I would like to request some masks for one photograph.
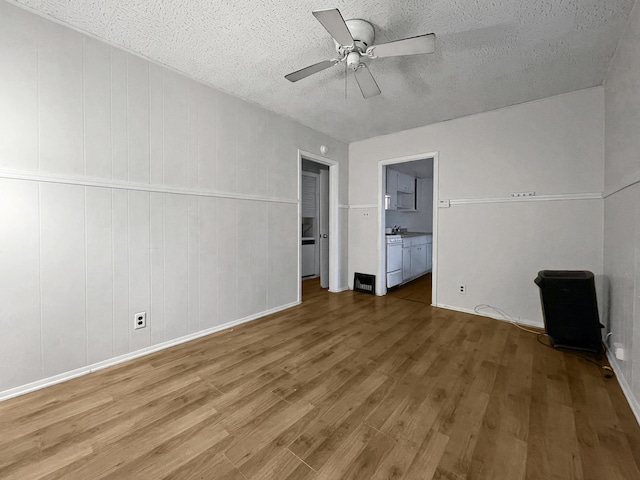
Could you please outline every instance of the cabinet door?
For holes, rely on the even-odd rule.
[[[427,255],[426,244],[422,244],[411,247],[411,277],[423,274],[427,271]]]
[[[411,278],[411,247],[407,247],[402,249],[402,253],[403,253],[402,257],[403,263],[402,271],[403,281],[405,281]]]
[[[399,172],[389,168],[387,168],[386,173],[387,176],[386,181],[387,179],[386,188],[388,194],[392,191],[397,191],[398,187],[398,178]]]
[[[398,192],[397,197],[396,206],[397,204],[397,209],[407,210],[411,210],[411,211],[415,210],[415,198],[414,194],[409,194],[402,192]]]
[[[430,243],[426,245],[427,259],[427,272],[431,272],[432,270],[432,244]]]
[[[404,173],[398,172],[398,191],[406,193],[415,193],[415,177]]]
[[[387,168],[386,175],[387,175],[386,184],[386,193],[389,197],[389,201],[387,209],[392,210],[397,210],[397,202],[398,180],[398,172],[394,170]]]

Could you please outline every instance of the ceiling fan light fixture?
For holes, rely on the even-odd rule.
[[[332,37],[339,57],[317,63],[284,76],[288,81],[295,82],[338,64],[345,62],[346,67],[352,70],[364,98],[368,98],[381,94],[380,90],[367,66],[367,62],[362,62],[360,57],[365,56],[370,60],[380,57],[387,57],[433,53],[435,49],[435,34],[422,35],[377,45],[374,44],[375,32],[373,25],[365,20],[359,19],[344,20],[338,8],[328,9],[311,12]],[[346,97],[346,73],[345,69],[345,99]]]
[[[350,52],[347,56],[346,63],[347,61],[347,65],[350,69],[355,71],[360,65],[360,54],[357,52]]]

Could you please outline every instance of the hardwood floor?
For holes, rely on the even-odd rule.
[[[640,430],[615,379],[605,379],[596,365],[537,343],[535,336],[495,320],[433,308],[419,301],[349,292],[329,294],[312,281],[304,284],[304,305],[256,321],[55,386],[0,403],[0,478],[5,479],[320,479],[506,479],[640,479]]]
[[[387,295],[395,298],[413,301],[423,303],[430,306],[432,301],[431,294],[431,288],[432,276],[430,272],[410,282],[388,290]]]

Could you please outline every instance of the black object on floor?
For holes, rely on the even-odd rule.
[[[354,275],[354,291],[372,294],[375,295],[375,275],[365,274],[356,272]]]
[[[603,349],[601,334],[602,325],[599,320],[594,277],[593,273],[588,271],[570,271],[544,270],[538,272],[538,276],[534,281],[540,289],[543,317],[546,331],[552,345],[557,348],[568,348],[597,353],[601,353]]]

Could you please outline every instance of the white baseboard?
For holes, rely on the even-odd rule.
[[[497,315],[485,314],[480,314],[476,312],[472,309],[461,308],[443,304],[437,304],[433,306],[437,307],[469,314],[486,317],[510,323],[512,323],[511,320],[505,318]],[[517,322],[518,324],[540,328],[544,329],[544,325],[542,322],[519,318]]]
[[[610,364],[615,374],[616,378],[639,425],[640,425],[640,401],[635,397],[631,388],[623,374],[615,357],[609,349],[607,349],[606,354]]]
[[[154,345],[129,353],[56,375],[7,390],[0,392],[0,401],[2,401],[25,394],[109,367],[121,363],[140,357],[183,343],[223,330],[264,317],[301,304],[297,301],[285,305],[268,310],[240,319]]]
[[[329,292],[334,293],[338,293],[349,290],[350,289],[346,286],[341,286],[343,287],[339,287],[336,289],[329,289]]]

